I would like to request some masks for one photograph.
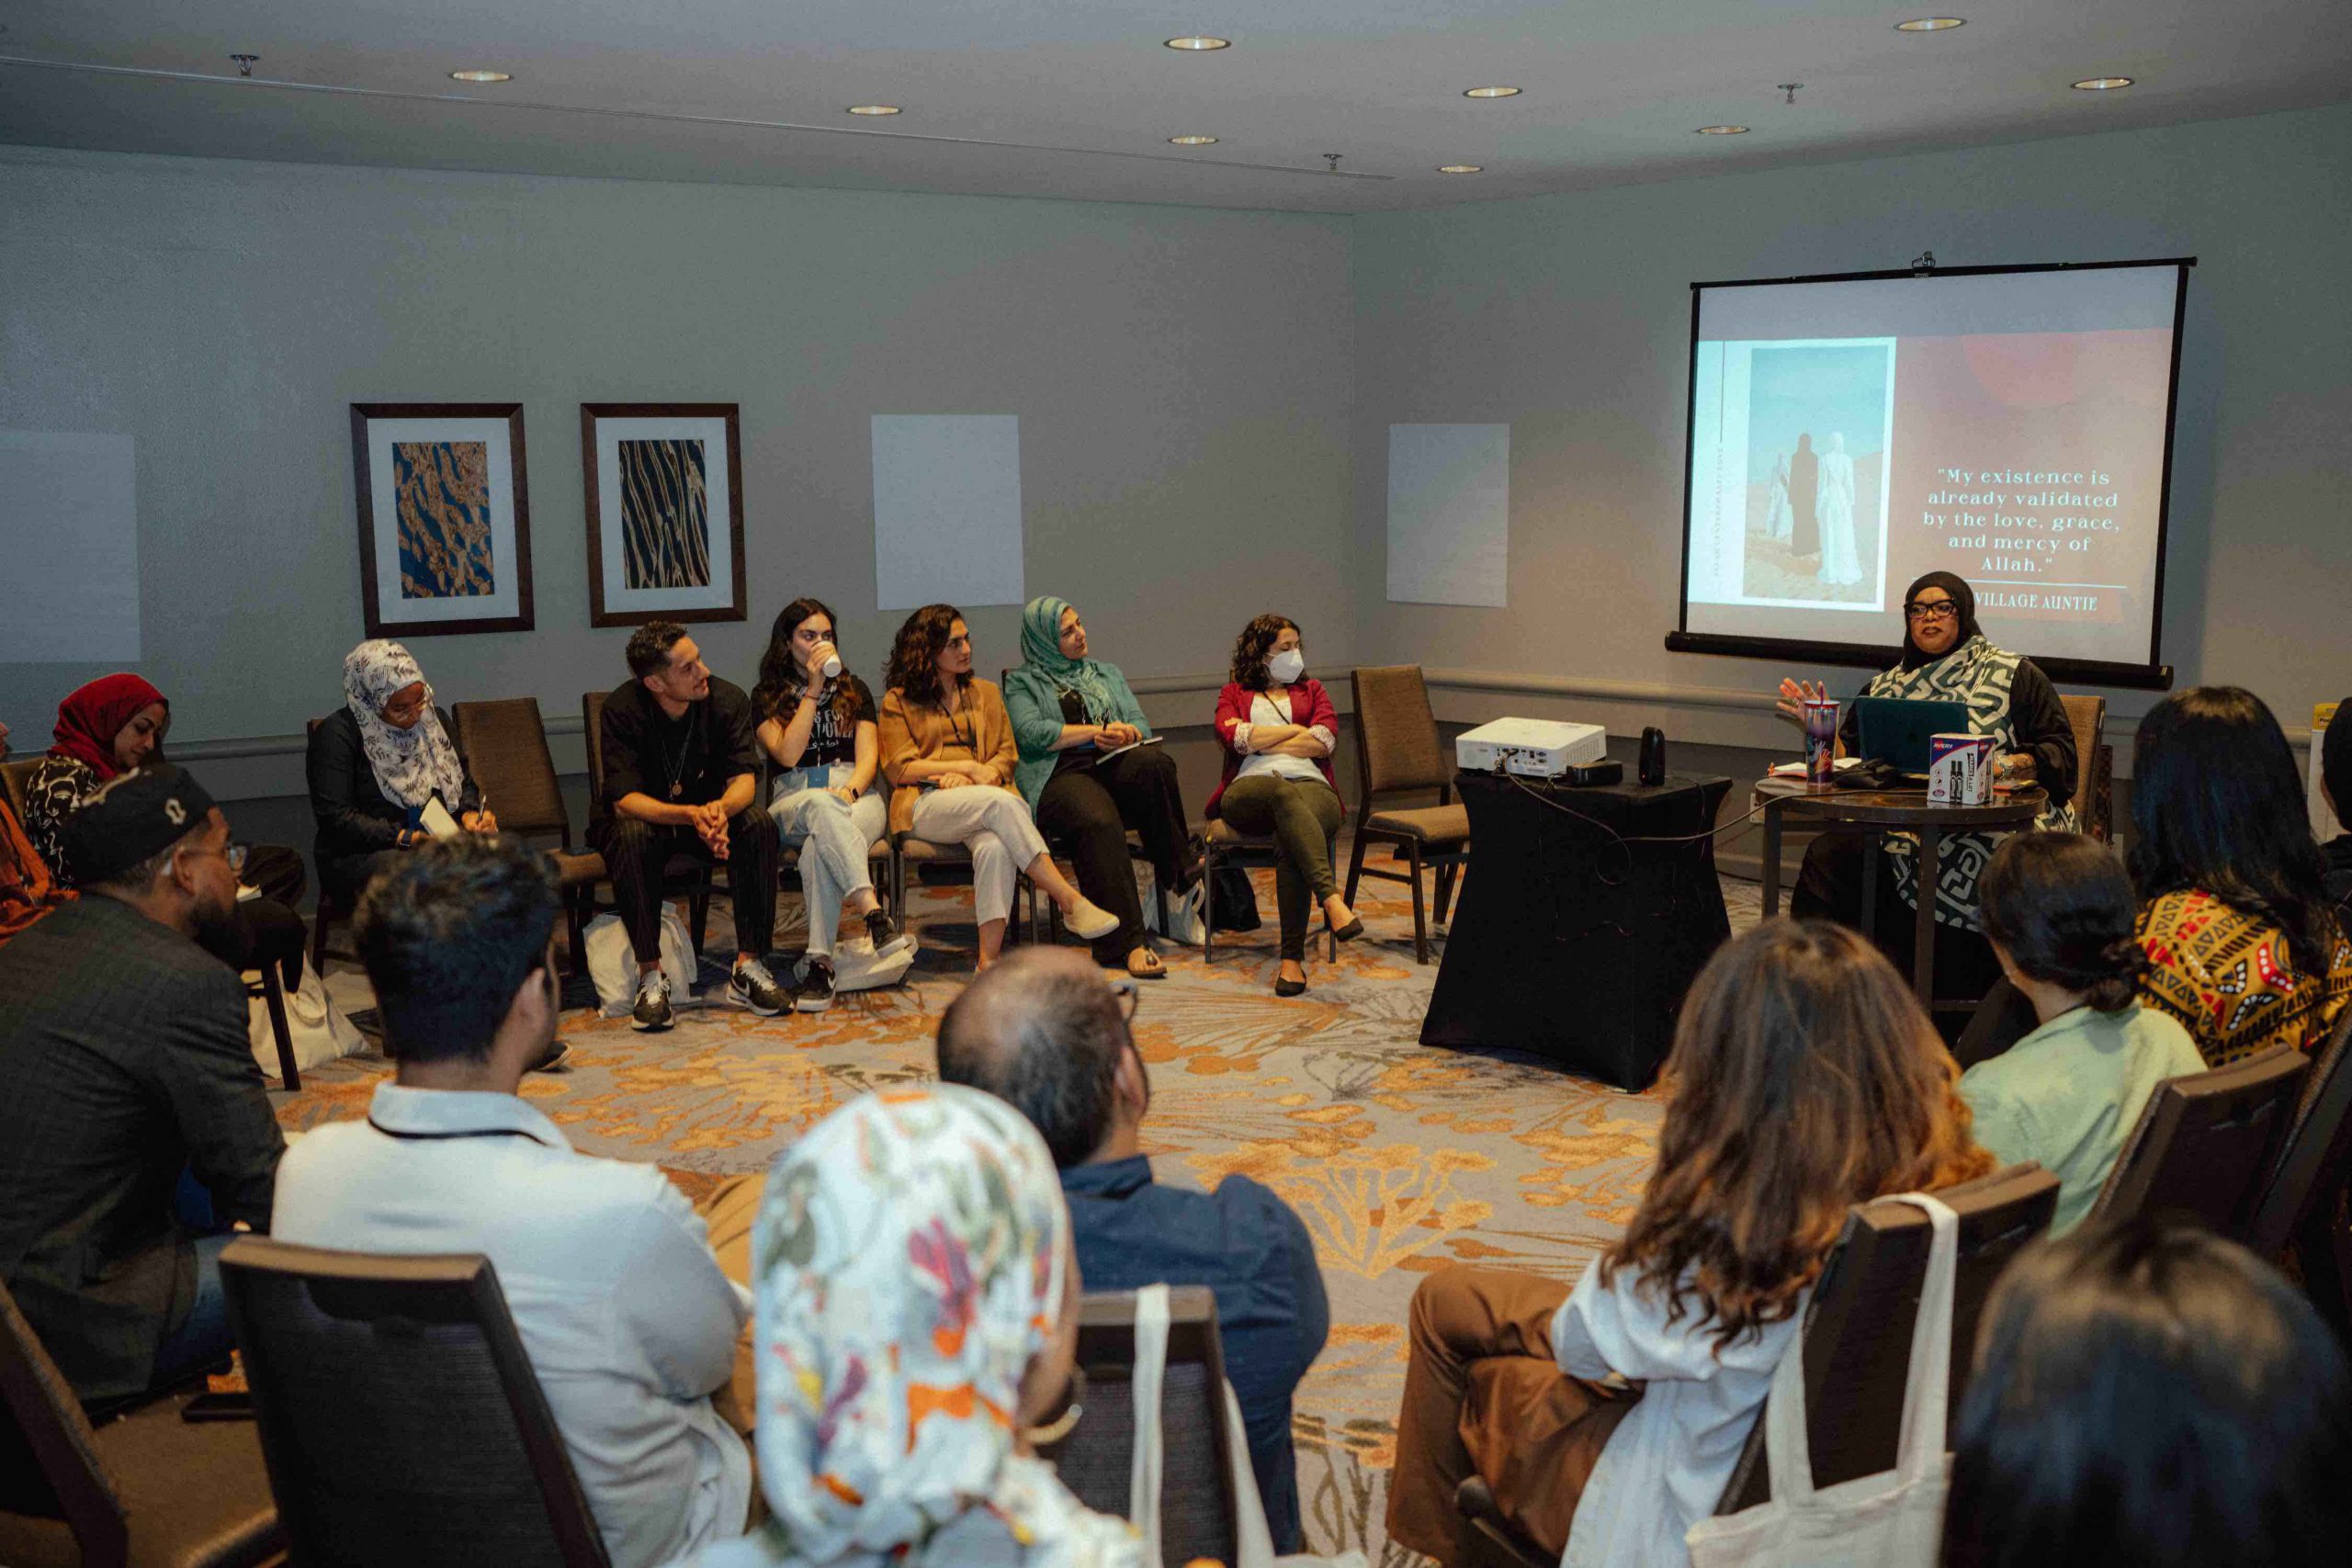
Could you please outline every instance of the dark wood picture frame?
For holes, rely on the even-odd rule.
[[[524,414],[521,403],[356,403],[349,404],[358,544],[367,637],[373,638],[519,631],[535,629]],[[368,427],[371,421],[386,419],[502,420],[506,423],[510,451],[516,613],[507,616],[389,622],[383,618],[377,565],[377,520],[374,515]]]
[[[595,627],[635,626],[657,619],[685,623],[743,621],[747,619],[744,511],[739,403],[582,403],[581,430],[591,623]],[[608,605],[603,551],[605,521],[601,513],[598,421],[609,419],[704,419],[722,422],[725,433],[725,469],[728,490],[726,524],[731,533],[727,553],[731,564],[732,603],[705,607],[628,609]]]

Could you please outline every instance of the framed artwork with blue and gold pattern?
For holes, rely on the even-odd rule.
[[[353,403],[350,410],[363,604],[367,634],[371,638],[532,629],[534,624],[524,419],[520,403]]]
[[[741,621],[746,618],[743,509],[739,405],[731,403],[586,403],[581,404],[584,502],[592,626],[636,626],[656,618],[681,622]]]

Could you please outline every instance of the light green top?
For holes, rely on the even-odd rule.
[[[2005,1164],[2034,1159],[2059,1177],[2061,1187],[2051,1235],[2064,1235],[2086,1216],[2154,1088],[2165,1079],[2202,1072],[2206,1066],[2192,1039],[2174,1019],[2134,1003],[2113,1014],[2080,1007],[2041,1025],[2002,1055],[1967,1069],[1958,1087],[1973,1111],[1975,1138]]]
[[[1060,686],[1038,663],[1026,661],[1005,671],[1002,689],[1019,753],[1013,783],[1034,811],[1045,784],[1053,775],[1062,754],[1053,750],[1065,722],[1060,703]],[[1155,734],[1127,682],[1116,665],[1091,660],[1085,661],[1097,671],[1109,697],[1103,718],[1133,725],[1147,739]]]

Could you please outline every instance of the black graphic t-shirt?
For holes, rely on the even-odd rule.
[[[797,766],[810,769],[855,762],[855,733],[859,722],[874,722],[878,712],[868,687],[856,675],[846,672],[826,682],[820,692],[808,743]],[[835,697],[845,683],[850,694],[846,715],[836,711]]]

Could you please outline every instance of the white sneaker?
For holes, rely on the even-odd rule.
[[[632,1029],[640,1032],[657,1032],[670,1029],[675,1021],[672,1003],[672,984],[666,974],[657,969],[640,974],[631,1017]]]
[[[1081,940],[1091,941],[1108,935],[1119,928],[1120,919],[1081,897],[1066,916],[1066,924],[1072,934]]]

